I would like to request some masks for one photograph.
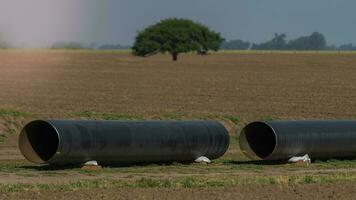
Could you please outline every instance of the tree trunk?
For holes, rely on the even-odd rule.
[[[172,56],[173,61],[177,61],[178,55],[178,53],[174,52],[173,51]]]

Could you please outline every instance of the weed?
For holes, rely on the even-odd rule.
[[[3,143],[7,137],[6,135],[2,134],[0,136],[0,143]]]
[[[159,119],[168,120],[179,120],[183,119],[183,115],[178,113],[165,113],[167,114],[163,114],[161,118],[160,116]]]
[[[7,184],[5,185],[1,185],[0,192],[3,193],[8,193],[19,192],[23,191],[27,189],[32,189],[33,187],[29,184]]]
[[[308,175],[304,177],[304,183],[307,184],[316,183],[316,180],[312,177],[314,176],[310,176]]]
[[[288,179],[288,185],[295,185],[297,182],[297,177],[293,175],[291,176],[289,176]]]
[[[168,180],[155,180],[148,178],[142,178],[138,180],[137,180],[133,186],[133,187],[144,188],[160,188],[164,187],[165,188],[170,187],[172,186],[172,182]]]
[[[234,123],[234,124],[238,124],[241,120],[239,116],[233,115],[204,115],[206,116],[202,116],[196,117],[202,120],[213,120],[230,121]]]
[[[344,174],[335,174],[331,175],[326,174],[315,176],[309,175],[303,176],[298,176],[294,175],[290,176],[281,176],[275,177],[271,176],[243,177],[237,177],[221,178],[217,180],[213,179],[214,180],[195,177],[167,179],[155,179],[147,178],[123,180],[102,179],[88,180],[83,180],[75,182],[60,184],[0,184],[0,193],[20,192],[26,190],[39,190],[62,191],[68,191],[101,188],[179,188],[222,187],[230,187],[246,185],[288,185],[293,186],[297,184],[308,184],[315,183],[320,184],[329,183],[356,182],[356,174]]]
[[[182,184],[184,188],[191,188],[196,186],[197,184],[197,183],[196,179],[191,178],[187,178],[183,180]]]
[[[112,120],[142,120],[143,118],[143,117],[136,115],[119,114],[113,113],[96,112],[92,111],[83,111],[81,112],[75,113],[75,116],[77,116],[91,119],[95,119]]]
[[[11,109],[0,109],[0,115],[1,117],[5,116],[18,117],[23,117],[27,116],[27,113]]]
[[[239,116],[231,115],[223,115],[222,117],[223,119],[227,119],[234,123],[234,124],[238,124],[241,120]]]

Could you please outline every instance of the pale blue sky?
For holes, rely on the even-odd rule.
[[[223,35],[226,39],[241,39],[256,42],[266,41],[272,37],[274,33],[285,33],[291,38],[317,31],[324,33],[329,43],[334,44],[340,44],[350,42],[356,43],[356,0],[219,0],[130,0],[14,0],[0,0],[0,33],[11,41],[31,46],[45,46],[54,42],[69,41],[76,41],[88,43],[95,42],[99,44],[110,43],[131,44],[137,31],[150,24],[168,17],[179,17],[193,19],[209,26]]]

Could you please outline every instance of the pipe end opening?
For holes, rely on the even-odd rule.
[[[58,132],[54,126],[50,123],[46,121],[39,120],[33,121],[26,125],[22,130],[19,136],[19,147],[22,154],[26,159],[34,163],[40,164],[45,163],[51,159],[56,153],[58,149],[59,145],[59,137]]]
[[[277,142],[277,138],[275,133],[272,127],[265,122],[253,122],[244,127],[240,134],[239,141],[240,147],[243,153],[248,157],[254,159],[264,160],[268,158],[273,152],[276,147]]]

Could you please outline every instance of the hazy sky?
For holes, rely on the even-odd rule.
[[[55,42],[77,41],[87,43],[95,42],[99,44],[110,43],[131,44],[137,31],[150,24],[168,17],[176,17],[189,18],[204,23],[222,34],[226,39],[241,39],[256,42],[266,41],[272,37],[274,33],[285,33],[291,38],[317,31],[324,33],[330,44],[340,44],[350,42],[356,43],[356,0],[350,0],[213,0],[87,0],[0,0],[0,36],[15,43],[33,47],[39,47],[48,46]]]

